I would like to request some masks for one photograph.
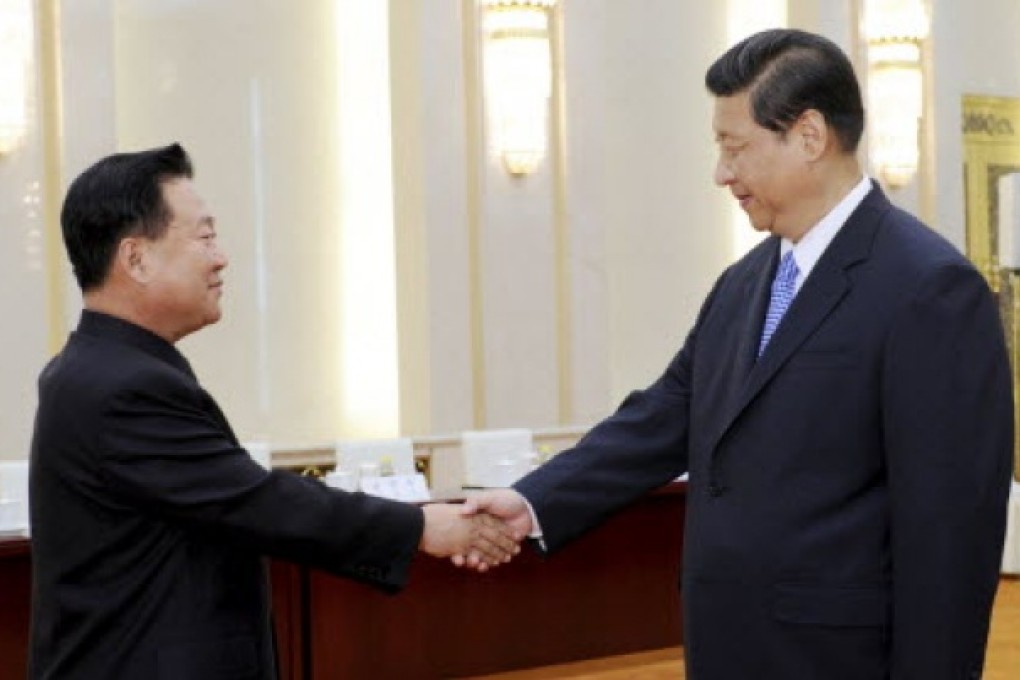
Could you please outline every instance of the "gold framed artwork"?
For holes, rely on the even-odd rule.
[[[966,253],[986,278],[998,298],[1010,355],[1015,393],[1020,393],[1020,99],[977,95],[964,95],[962,99],[966,236]],[[1020,450],[1014,444],[1014,476],[1020,480]],[[1020,405],[1014,404],[1014,418],[1020,432]]]

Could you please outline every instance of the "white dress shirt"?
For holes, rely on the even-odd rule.
[[[850,215],[860,204],[871,189],[871,180],[865,175],[845,197],[795,244],[784,237],[781,242],[781,257],[791,250],[799,271],[795,284],[794,293],[796,294],[824,252],[843,226]]]

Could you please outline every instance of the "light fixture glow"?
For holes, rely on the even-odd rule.
[[[28,72],[33,32],[30,0],[0,0],[0,155],[7,155],[15,149],[23,137],[27,126],[27,110],[26,101],[28,82]]]
[[[923,79],[921,60],[921,46],[928,33],[928,20],[922,0],[867,0],[865,7],[865,36],[868,47],[868,86],[870,141],[872,162],[879,176],[893,189],[907,185],[916,174],[919,162],[919,134],[922,111]]]
[[[389,48],[389,3],[360,0],[336,0],[338,143],[338,172],[340,187],[340,325],[340,406],[339,433],[345,437],[392,437],[398,435],[400,422],[393,170]]]
[[[555,5],[555,0],[483,0],[484,58],[484,89],[492,149],[502,160],[508,172],[515,176],[523,176],[535,171],[545,156],[548,142],[548,118],[552,88],[552,63],[549,32],[550,12]]]

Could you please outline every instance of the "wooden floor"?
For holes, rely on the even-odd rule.
[[[985,670],[984,680],[1018,680],[1020,676],[1020,578],[1009,578],[1001,580],[994,610]]]
[[[681,648],[668,649],[515,672],[483,676],[475,680],[541,680],[554,679],[589,680],[684,680]],[[993,616],[983,680],[1020,680],[1020,579],[1006,578],[1000,584]]]

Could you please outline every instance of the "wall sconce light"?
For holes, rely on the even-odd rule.
[[[483,68],[485,100],[492,147],[501,158],[507,171],[514,176],[524,176],[535,171],[545,156],[548,142],[548,123],[552,82],[552,62],[549,31],[550,15],[557,0],[482,0],[484,41]]]
[[[872,162],[880,177],[893,189],[908,184],[917,172],[919,158],[919,134],[922,111],[923,80],[921,46],[928,33],[929,23],[923,0],[865,0],[865,34],[868,50],[868,73],[867,84],[869,107],[868,120]]]

